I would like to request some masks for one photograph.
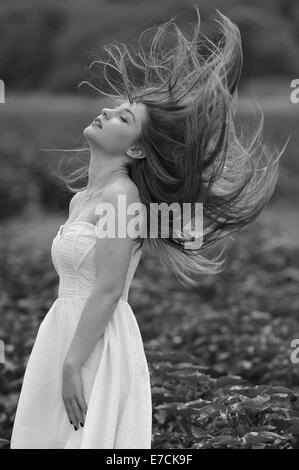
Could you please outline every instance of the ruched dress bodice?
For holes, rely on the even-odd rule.
[[[77,297],[88,297],[94,285],[96,278],[95,251],[96,239],[96,228],[93,224],[83,221],[74,221],[66,226],[61,225],[56,236],[53,241],[51,251],[52,260],[59,277],[59,284],[58,297],[68,298]],[[140,249],[136,253],[132,254],[129,265],[121,299],[127,301],[130,286],[140,259],[141,253]]]

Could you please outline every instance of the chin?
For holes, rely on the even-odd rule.
[[[90,124],[90,125],[86,127],[83,131],[83,136],[89,138],[87,137],[93,138],[93,141],[96,134],[95,133],[96,129],[95,126],[94,126]]]

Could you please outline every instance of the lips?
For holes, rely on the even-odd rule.
[[[93,125],[94,124],[101,128],[102,130],[102,124],[100,119],[98,118],[97,118],[93,121]]]

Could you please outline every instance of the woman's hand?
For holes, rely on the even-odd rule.
[[[62,376],[62,397],[64,404],[69,420],[76,430],[79,429],[79,424],[83,427],[85,420],[85,415],[87,412],[87,406],[84,398],[82,380],[80,372],[80,368],[66,363],[63,365]]]

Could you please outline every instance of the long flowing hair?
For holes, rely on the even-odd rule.
[[[140,159],[131,159],[126,166],[129,176],[138,187],[141,202],[147,209],[147,223],[152,221],[150,205],[154,203],[178,203],[181,208],[184,203],[201,203],[203,208],[202,216],[203,228],[200,246],[184,230],[170,233],[168,237],[144,237],[136,239],[138,249],[144,245],[157,251],[168,272],[172,272],[182,284],[197,286],[196,276],[200,274],[215,274],[223,271],[225,260],[224,255],[226,246],[223,242],[229,235],[246,227],[256,219],[273,194],[279,174],[279,161],[284,149],[279,152],[275,146],[271,149],[262,142],[264,112],[254,134],[246,138],[242,131],[238,137],[234,120],[237,109],[237,88],[242,70],[243,58],[240,33],[238,27],[218,10],[214,22],[217,39],[213,41],[201,32],[201,19],[196,6],[197,22],[192,27],[192,35],[188,38],[183,34],[172,18],[163,24],[146,30],[139,36],[137,45],[113,44],[104,46],[108,58],[97,57],[90,66],[100,68],[93,76],[100,78],[97,87],[86,80],[78,85],[87,84],[115,104],[125,101],[143,103],[147,110],[147,118],[136,144],[143,146],[147,157]],[[82,189],[77,183],[88,175],[88,166],[77,170],[65,179],[69,189],[75,192]],[[142,41],[147,34],[154,36],[143,46]],[[164,220],[158,222],[160,230]],[[171,39],[175,39],[175,44],[171,45]],[[168,47],[162,48],[166,40]],[[173,28],[174,36],[168,31]],[[190,217],[194,224],[194,214]],[[219,247],[220,253],[214,250]]]

